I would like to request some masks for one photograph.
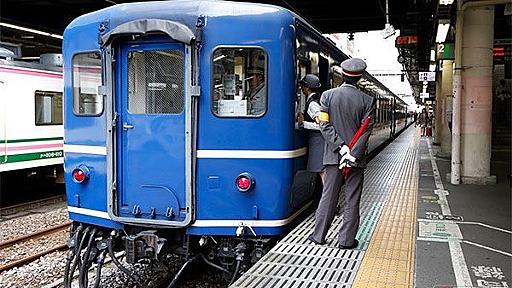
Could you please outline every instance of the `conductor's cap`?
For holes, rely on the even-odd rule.
[[[309,88],[320,88],[321,86],[320,80],[319,79],[316,75],[312,74],[306,74],[299,82],[299,84]]]
[[[347,76],[352,77],[361,77],[364,72],[367,66],[364,60],[357,58],[351,58],[346,60],[341,63],[342,73]]]

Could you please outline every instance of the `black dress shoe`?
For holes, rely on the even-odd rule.
[[[322,242],[316,241],[313,237],[313,235],[309,235],[307,239],[312,242],[318,245],[324,245],[325,243],[325,241],[320,241]]]
[[[357,247],[358,247],[359,243],[360,242],[356,239],[354,242],[354,244],[350,246],[339,245],[340,248],[343,249],[353,249]]]

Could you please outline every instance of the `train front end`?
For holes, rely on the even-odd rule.
[[[289,223],[304,212],[310,194],[310,183],[296,183],[297,172],[304,168],[306,150],[294,131],[294,100],[293,19],[288,12],[271,6],[211,1],[171,1],[118,5],[79,17],[68,26],[64,34],[65,160],[66,188],[69,214],[74,223],[70,239],[65,286],[78,265],[85,258],[80,274],[95,262],[101,262],[108,253],[113,259],[115,250],[125,250],[127,263],[133,264],[141,260],[161,261],[163,256],[171,253],[185,255],[189,261],[200,257],[213,266],[235,276],[249,263],[257,261],[266,251],[274,238],[282,234]],[[261,65],[261,72],[265,77],[265,105],[258,107],[261,111],[246,117],[222,117],[230,107],[218,108],[234,101],[222,86],[223,97],[219,99],[217,80],[227,86],[230,79],[235,86],[228,89],[238,91],[238,83],[258,60]],[[227,9],[236,4],[245,15],[222,15],[219,5]],[[263,22],[269,27],[254,34],[246,33]],[[241,30],[239,34],[224,33],[234,27]],[[252,131],[261,141],[248,136],[247,131]],[[278,81],[271,81],[272,74]]]
[[[66,29],[64,44],[65,72],[65,167],[69,216],[75,223],[71,244],[76,248],[69,251],[76,254],[86,245],[92,245],[98,239],[106,240],[104,247],[105,254],[117,244],[125,247],[128,263],[134,263],[143,258],[156,259],[166,241],[175,242],[173,238],[183,237],[185,227],[192,222],[194,210],[192,203],[192,162],[194,134],[192,120],[196,114],[194,99],[198,96],[197,75],[193,73],[197,66],[196,31],[192,31],[187,25],[176,21],[150,18],[136,19],[123,19],[123,23],[112,23],[104,18],[105,10],[79,17]],[[165,237],[161,238],[158,230],[168,229]]]

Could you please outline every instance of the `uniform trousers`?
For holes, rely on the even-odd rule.
[[[355,238],[359,226],[360,218],[360,211],[359,207],[363,185],[364,169],[352,167],[346,181],[343,177],[337,165],[325,165],[325,181],[320,202],[315,214],[315,226],[313,234],[313,239],[318,242],[324,242],[327,233],[334,218],[338,201],[341,186],[345,183],[345,193],[344,216],[343,223],[339,231],[338,240],[338,244],[344,246],[352,246],[355,242]]]

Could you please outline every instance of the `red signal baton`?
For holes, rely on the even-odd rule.
[[[355,145],[361,136],[367,129],[371,120],[371,116],[370,116],[366,118],[362,125],[356,132],[348,145],[348,146],[351,150]],[[342,174],[344,178],[347,178],[351,167],[346,167],[342,169]]]

